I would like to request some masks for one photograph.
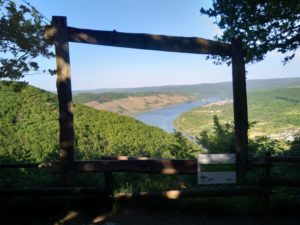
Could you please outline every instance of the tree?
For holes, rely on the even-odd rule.
[[[27,73],[31,71],[39,71],[39,66],[36,60],[39,55],[48,58],[53,56],[53,53],[49,50],[50,45],[49,41],[46,40],[43,35],[45,25],[43,16],[34,8],[30,6],[22,5],[17,6],[12,0],[0,0],[0,7],[1,11],[0,24],[0,78],[19,79],[23,77]],[[53,74],[53,71],[49,70],[47,71]]]
[[[300,44],[300,4],[299,0],[250,0],[213,0],[212,8],[207,9],[201,8],[200,13],[215,18],[215,23],[225,32],[220,36],[216,36],[217,40],[230,43],[232,37],[237,35],[242,39],[244,48],[247,49],[246,62],[257,62],[263,60],[266,54],[270,51],[276,50],[282,53],[289,53],[289,55],[285,56],[283,62],[285,63],[294,58],[296,51]],[[215,59],[219,60],[219,62],[224,61],[229,62],[229,57],[212,57]]]
[[[222,124],[219,119],[216,115],[213,118],[214,125],[212,131],[203,130],[196,138],[198,144],[202,145],[209,153],[235,153],[235,142],[234,127],[232,123],[228,123]],[[258,136],[249,140],[249,156],[254,157],[264,157],[266,152],[269,152],[275,155],[283,151],[279,141],[266,136]],[[296,140],[293,145],[295,146],[300,143],[298,139],[298,143]],[[251,123],[250,127],[256,124],[255,123]]]
[[[221,124],[218,117],[214,114],[213,121],[214,123],[213,130],[210,132],[207,130],[202,131],[196,138],[198,144],[199,144],[209,151],[209,153],[234,153],[235,151],[235,146],[234,129],[233,124],[228,123],[224,124]]]

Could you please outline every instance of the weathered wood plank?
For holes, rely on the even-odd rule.
[[[59,106],[59,119],[60,133],[59,131],[60,148],[59,152],[60,158],[60,165],[63,170],[64,184],[68,186],[71,182],[73,170],[72,170],[74,159],[74,133],[73,110],[70,67],[69,48],[68,36],[67,21],[66,17],[52,17],[52,25],[54,32],[54,42],[56,55],[57,73],[57,87]]]
[[[210,189],[194,190],[174,190],[158,192],[149,192],[127,193],[119,193],[115,195],[116,200],[117,199],[121,199],[142,198],[155,198],[174,199],[184,198],[207,197],[223,197],[246,196],[253,196],[264,195],[268,193],[268,189],[263,187],[241,187],[233,188],[235,187],[231,187],[229,188]]]
[[[59,167],[59,162],[37,163],[1,163],[0,165],[0,169],[15,168],[15,169],[22,168],[45,168],[56,170],[60,170]],[[139,157],[117,156],[104,156],[106,157],[101,157],[101,160],[131,160],[129,161],[136,160],[158,160],[156,161],[165,160],[173,160],[171,159],[152,158],[146,157]],[[255,159],[257,160],[248,160],[248,169],[252,169],[258,167],[264,167],[268,166],[273,163],[271,162],[266,162],[265,160],[261,160]],[[296,163],[300,162],[300,157],[272,157],[268,160],[270,161],[279,162],[287,162],[287,163],[291,162],[296,162]],[[196,160],[187,160],[190,161],[195,161],[196,164]],[[190,167],[194,169],[192,166]]]
[[[101,157],[101,160],[171,160],[173,159],[166,158],[150,157],[137,157],[125,156],[122,155],[118,156],[105,156]]]
[[[269,161],[273,162],[282,163],[300,163],[300,156],[278,156],[274,157],[271,157],[270,156]]]
[[[128,172],[147,173],[151,173],[170,174],[168,175],[175,174],[197,174],[197,160],[177,160],[173,159],[173,160],[162,159],[160,160],[109,160],[87,161],[75,161],[75,170],[78,172]]]
[[[237,177],[239,182],[243,183],[246,181],[247,163],[248,134],[248,115],[247,102],[246,81],[245,68],[244,55],[242,47],[242,41],[238,38],[233,38],[232,43],[232,70],[233,92],[233,101],[234,114],[235,134],[235,142],[237,161]]]
[[[62,166],[67,169],[71,167],[74,160],[74,135],[73,112],[72,94],[71,85],[71,78],[70,67],[69,50],[68,37],[67,22],[66,17],[52,17],[52,29],[54,36],[54,40],[56,56],[57,72],[57,87],[59,106],[60,143],[60,159]]]
[[[44,188],[32,188],[4,189],[0,189],[0,196],[6,196],[4,197],[12,196],[10,197],[23,196],[42,196],[47,195],[47,196],[51,195],[55,196],[60,195],[94,195],[96,194],[101,196],[107,196],[108,192],[104,190],[99,189],[99,187],[57,187],[49,188],[42,187]]]
[[[247,164],[247,169],[250,170],[257,168],[265,168],[273,164],[270,162],[266,162],[265,160],[261,160],[259,161],[248,161]]]
[[[201,38],[191,37],[182,37],[162,35],[145,34],[137,33],[126,33],[114,31],[101,31],[95,30],[83,29],[68,27],[68,41],[73,42],[82,43],[111,46],[131,48],[149,50],[153,50],[175,52],[189,53],[200,54],[208,54],[226,56],[231,56],[231,45],[210,40]]]
[[[273,186],[290,187],[295,187],[299,188],[300,186],[300,180],[299,178],[295,179],[291,178],[271,178],[271,185]]]
[[[0,169],[12,169],[27,168],[40,168],[41,163],[3,163],[0,164]]]
[[[270,205],[270,196],[272,192],[271,174],[272,165],[273,164],[269,162],[270,156],[271,158],[271,154],[268,150],[265,154],[265,161],[269,163],[265,168],[265,184],[268,189],[269,189],[269,193],[266,194],[264,198],[265,200],[265,204],[268,208]]]
[[[210,189],[194,190],[175,190],[156,192],[149,192],[127,193],[119,193],[113,196],[114,199],[143,198],[155,198],[176,199],[180,198],[211,197],[227,197],[234,196],[253,195],[255,196],[260,195],[264,195],[268,190],[263,187],[231,187],[229,188]],[[8,189],[0,189],[0,196],[10,196],[14,197],[19,196],[28,196],[59,195],[97,195],[105,197],[109,194],[107,191],[99,189],[99,187],[56,187],[52,188],[30,188]]]

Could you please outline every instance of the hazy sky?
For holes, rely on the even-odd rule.
[[[205,55],[149,51],[71,43],[70,52],[72,83],[73,90],[86,89],[132,87],[153,86],[183,84],[192,84],[227,81],[231,81],[231,68],[225,65],[219,66],[215,65],[210,61],[205,60]],[[182,36],[194,36],[212,39],[216,34],[222,32],[213,24],[213,20],[201,15],[199,11],[201,7],[208,7],[212,2],[207,0],[107,0],[27,0],[50,20],[53,15],[62,16],[67,16],[69,26],[83,28],[106,30],[116,30],[122,32],[149,33]],[[298,51],[294,60],[284,67],[281,62],[284,57],[280,54],[272,51],[263,62],[247,66],[247,79],[254,79],[288,77],[300,76],[299,70],[300,66],[300,51]],[[33,85],[48,90],[55,90],[55,78],[48,75],[31,75],[24,79]],[[55,59],[42,60],[41,64],[47,67],[55,68]]]

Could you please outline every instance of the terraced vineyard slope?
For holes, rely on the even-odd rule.
[[[143,112],[158,109],[167,106],[195,100],[197,98],[191,95],[172,93],[117,93],[102,93],[98,94],[86,93],[75,95],[75,100],[85,104],[87,106],[100,110],[107,110],[121,114],[126,115],[132,115]]]

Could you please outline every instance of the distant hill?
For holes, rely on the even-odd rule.
[[[268,85],[273,89],[268,89],[266,88],[254,91],[248,94],[248,100],[249,122],[254,122],[254,123],[250,130],[250,137],[265,135],[278,139],[290,139],[292,135],[300,131],[300,86],[290,84],[290,87],[280,88],[273,88],[279,83],[275,82]],[[222,123],[231,122],[233,121],[233,111],[232,102],[228,101],[227,104],[212,105],[196,108],[190,111],[183,113],[175,120],[174,125],[177,129],[192,136],[195,136],[205,129],[212,130],[213,126],[213,116],[217,115]]]
[[[209,97],[214,96],[228,97],[232,97],[232,82],[221,82],[219,83],[208,83],[192,85],[176,85],[153,87],[130,88],[108,89],[102,89],[88,90],[74,91],[74,94],[85,93],[83,92],[94,93],[102,93],[106,92],[123,93],[147,93],[151,92],[168,93],[178,93],[196,96],[196,97],[201,98]],[[247,88],[248,92],[260,89],[269,89],[281,87],[286,87],[300,85],[300,77],[293,78],[268,79],[247,80]]]
[[[106,93],[97,93],[99,94],[91,93],[81,93],[74,96],[74,101],[99,110],[107,110],[119,113],[123,115],[134,115],[143,112],[152,110],[157,109],[171,105],[183,103],[184,102],[196,100],[196,97],[190,95],[175,93],[155,93],[151,92],[141,93],[113,93],[110,92]]]
[[[31,162],[42,161],[56,159],[58,156],[58,139],[59,135],[58,120],[58,103],[56,95],[22,83],[1,81],[0,86],[0,162],[10,162],[14,161]],[[169,134],[158,128],[146,125],[132,118],[105,111],[98,111],[80,104],[75,104],[74,109],[75,131],[76,143],[75,150],[77,159],[96,159],[104,155],[121,155],[142,156],[165,157],[175,158],[184,156],[188,157],[194,146],[184,138],[177,135]]]

